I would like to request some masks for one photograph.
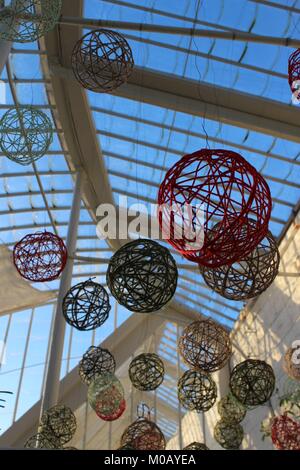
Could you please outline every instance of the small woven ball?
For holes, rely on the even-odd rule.
[[[129,367],[129,376],[131,381],[135,388],[141,391],[151,391],[156,389],[160,386],[164,379],[164,375],[165,371],[163,362],[157,354],[153,353],[143,353],[133,359]]]
[[[259,295],[267,289],[271,285],[278,273],[280,258],[279,251],[275,239],[269,231],[266,236],[248,256],[241,260],[229,265],[225,265],[215,268],[210,268],[204,267],[200,269],[206,283],[209,287],[220,295],[228,299],[239,301],[250,299]]]
[[[73,437],[76,431],[77,426],[76,419],[74,414],[70,408],[63,405],[57,405],[44,412],[41,418],[40,424],[40,428],[42,433],[46,431],[54,436],[60,444],[61,446],[70,441]]]
[[[65,296],[63,302],[63,315],[68,324],[80,331],[88,331],[93,330],[101,326],[108,318],[111,308],[108,294],[102,285],[96,283],[91,280],[87,280],[72,287]]]
[[[264,404],[271,397],[275,387],[275,376],[272,367],[264,361],[251,359],[248,359],[243,362],[235,366],[230,377],[230,389],[235,398],[241,403],[248,407],[256,406]]]
[[[202,450],[211,450],[203,443],[194,442],[183,448],[183,450],[189,450],[193,451]]]
[[[207,372],[213,372],[223,368],[229,359],[232,349],[230,338],[228,332],[220,325],[210,320],[201,320],[189,324],[184,330],[179,342],[179,352],[186,363],[197,369]]]
[[[125,38],[118,32],[102,29],[89,32],[78,41],[75,46],[72,55],[72,67],[76,78],[83,87],[94,92],[109,93],[113,91],[127,81],[133,69],[134,63],[131,49]]]
[[[214,430],[214,437],[221,447],[228,450],[233,450],[238,449],[242,443],[244,435],[243,429],[241,425],[237,423],[233,423],[231,424],[225,421],[221,420],[216,423]]]
[[[142,313],[151,313],[159,310],[171,300],[176,291],[178,274],[176,263],[169,250],[152,240],[140,239],[131,242],[125,245],[114,254],[110,261],[107,272],[107,284],[112,294],[120,304],[124,306],[130,311]]]
[[[290,87],[292,92],[298,100],[299,98],[300,100],[300,49],[296,49],[289,57],[288,64],[288,78]],[[299,93],[296,92],[299,90]]]
[[[284,414],[273,419],[271,429],[271,435],[272,441],[276,448],[280,450],[300,450],[300,424],[296,421]]]
[[[24,446],[24,448],[29,449],[45,449],[50,450],[59,449],[60,447],[60,442],[52,435],[48,432],[41,432],[34,435],[27,440]]]
[[[38,109],[26,106],[21,107],[8,110],[3,116],[0,121],[0,149],[8,159],[25,166],[30,164],[37,160],[46,154],[53,140],[53,129],[52,124],[47,115]]]
[[[58,21],[61,13],[62,1],[60,0],[10,0],[7,6],[0,9],[0,22],[1,26],[0,31],[0,39],[7,41],[12,41],[22,43],[35,41],[46,33],[54,28]]]
[[[165,450],[166,445],[166,441],[164,436],[162,432],[158,426],[153,422],[145,418],[138,418],[135,422],[130,425],[124,432],[121,438],[121,446],[129,445],[135,450],[145,450],[149,451],[154,450]]]
[[[159,223],[163,233],[168,242],[186,258],[201,265],[213,268],[232,263],[243,258],[254,249],[267,233],[271,213],[272,203],[269,187],[263,177],[240,155],[232,151],[203,149],[180,159],[167,173],[159,189],[158,202],[160,208],[159,215]],[[248,221],[255,220],[254,224]]]
[[[46,282],[54,280],[58,278],[66,265],[67,259],[67,249],[62,239],[55,234],[45,231],[27,235],[14,246],[13,255],[13,260],[16,268],[22,277],[32,282]]]
[[[230,393],[221,399],[218,403],[218,412],[222,420],[227,422],[231,424],[234,423],[240,423],[244,418],[246,414],[247,410],[245,406],[236,400],[234,396]]]
[[[118,419],[124,412],[126,405],[124,397],[124,389],[120,381],[111,373],[104,373],[96,377],[90,384],[88,390],[88,402],[100,418],[106,421],[112,421]]]
[[[283,363],[283,368],[287,375],[291,378],[295,380],[300,380],[300,362],[297,364],[295,360],[299,361],[300,356],[299,355],[299,348],[295,348],[289,347],[284,356]]]
[[[105,373],[109,373],[114,374],[116,366],[115,360],[112,354],[106,349],[99,347],[91,346],[86,352],[83,356],[79,364],[79,374],[81,381],[87,385],[89,385],[96,376]]]
[[[179,401],[183,407],[191,411],[202,412],[206,412],[215,404],[217,396],[217,386],[211,377],[195,370],[187,370],[178,381],[178,397]]]

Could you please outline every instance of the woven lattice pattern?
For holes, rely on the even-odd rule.
[[[87,280],[72,287],[66,295],[63,301],[63,314],[68,324],[81,331],[88,331],[93,330],[101,326],[108,318],[111,307],[109,301],[109,296],[105,289],[101,285],[96,283],[91,280]]]
[[[123,446],[127,445],[131,446],[134,450],[164,450],[166,446],[166,441],[164,436],[162,432],[158,426],[153,422],[147,419],[143,418],[138,418],[135,422],[130,425],[125,431],[122,436],[120,445]]]
[[[300,424],[285,414],[280,416],[276,417],[272,420],[271,433],[272,442],[277,449],[282,450],[300,450]]]
[[[129,376],[131,381],[135,388],[141,391],[151,391],[156,389],[160,386],[164,379],[164,366],[163,362],[157,354],[153,353],[145,353],[140,355],[133,359],[129,367]]]
[[[88,32],[75,46],[72,56],[72,65],[75,76],[78,81],[83,87],[95,92],[103,92],[110,93],[128,80],[133,68],[134,64],[131,48],[123,36],[118,32],[102,29]]]
[[[214,437],[221,447],[228,450],[234,450],[239,448],[242,443],[244,435],[243,429],[241,425],[237,423],[230,424],[225,421],[221,420],[216,423],[214,430]]]
[[[225,421],[231,424],[234,423],[240,423],[244,418],[246,414],[247,410],[245,406],[236,400],[232,394],[228,394],[228,395],[222,398],[218,403],[218,412],[220,416],[222,421]]]
[[[194,442],[183,448],[183,450],[189,450],[193,451],[202,450],[211,450],[203,443]]]
[[[227,299],[239,301],[250,299],[259,295],[267,289],[271,285],[278,273],[280,257],[276,242],[270,231],[266,236],[248,256],[241,260],[229,265],[224,265],[213,269],[205,267],[200,268],[202,274],[207,285],[216,292]]]
[[[96,376],[106,373],[114,374],[116,366],[115,360],[112,354],[106,349],[99,347],[91,346],[86,352],[83,356],[79,364],[79,375],[82,382],[89,386],[93,379],[94,380]]]
[[[40,425],[41,434],[46,433],[50,435],[52,434],[56,440],[60,443],[60,447],[61,446],[70,441],[73,437],[76,431],[77,425],[75,416],[71,409],[63,405],[57,405],[48,410],[44,412],[41,418]]]
[[[21,276],[32,282],[46,282],[54,280],[58,278],[66,265],[67,259],[67,250],[62,239],[53,233],[45,231],[27,235],[14,246],[13,255],[13,260],[16,268]]]
[[[25,166],[30,164],[45,155],[51,145],[53,138],[53,131],[52,124],[47,115],[38,109],[29,107],[20,107],[11,109],[4,114],[0,121],[0,149],[4,154],[8,158],[15,162]]]
[[[93,380],[89,386],[88,391],[88,400],[90,405],[95,411],[100,418],[106,421],[112,421],[118,419],[123,413],[126,407],[124,396],[124,390],[120,381],[112,374],[108,373],[104,373]]]
[[[59,441],[55,439],[55,437],[47,432],[41,432],[34,435],[27,440],[24,446],[25,448],[30,449],[45,449],[50,450],[59,449],[60,447],[60,443]]]
[[[187,370],[178,381],[178,398],[182,406],[188,410],[200,412],[206,412],[215,404],[217,396],[217,388],[215,383],[211,377],[195,370]]]
[[[149,240],[140,239],[129,243],[124,246],[114,254],[110,261],[107,273],[107,284],[112,294],[117,300],[122,305],[131,311],[143,313],[148,313],[158,311],[167,303],[171,300],[176,291],[178,274],[175,261],[168,250],[156,242]]]
[[[231,354],[231,343],[228,332],[221,326],[210,320],[201,320],[192,323],[185,328],[179,342],[179,350],[182,357],[186,363],[197,369],[207,372],[213,372],[222,368],[228,360]]]
[[[35,41],[46,33],[54,28],[58,21],[61,13],[62,0],[12,0],[4,2],[7,6],[0,8],[0,39],[22,43]]]
[[[290,55],[288,63],[288,77],[289,83],[291,90],[293,93],[297,92],[300,88],[300,49],[297,49]],[[296,98],[300,100],[300,91],[298,94],[296,93]]]
[[[158,201],[161,208],[159,215],[159,222],[165,237],[185,258],[207,267],[216,267],[232,263],[243,258],[254,249],[267,233],[272,204],[269,187],[263,177],[240,155],[232,151],[203,149],[192,154],[185,156],[168,171],[160,187]],[[199,246],[191,247],[191,228],[195,234],[193,242]],[[179,227],[185,233],[179,238],[178,232]],[[254,226],[249,220],[255,221]]]
[[[283,364],[283,368],[287,375],[292,379],[300,381],[300,363],[298,364],[297,365],[296,360],[298,363],[299,359],[299,355],[296,348],[289,347],[284,356]]]
[[[275,384],[275,376],[272,367],[264,361],[251,359],[247,359],[247,360],[237,365],[232,371],[230,379],[230,388],[232,393],[238,401],[247,406],[256,406],[264,404],[268,400],[269,400],[274,390]]]

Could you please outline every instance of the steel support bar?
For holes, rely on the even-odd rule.
[[[173,35],[182,35],[198,37],[202,37],[216,39],[233,40],[245,42],[251,42],[276,45],[296,48],[300,47],[300,40],[289,38],[284,38],[251,34],[251,33],[231,31],[225,31],[179,27],[143,23],[115,21],[109,20],[98,20],[87,18],[65,17],[61,17],[59,23],[62,25],[70,25],[93,29],[98,28],[109,28],[119,30],[127,30],[143,32],[148,32]]]
[[[41,413],[46,410],[57,404],[59,395],[60,375],[64,343],[65,329],[66,324],[61,311],[63,299],[66,293],[69,289],[71,285],[74,261],[72,255],[76,250],[77,232],[79,221],[81,202],[81,197],[82,177],[80,172],[76,175],[76,180],[70,218],[66,246],[70,256],[68,259],[67,264],[62,274],[61,278],[53,327],[51,334],[52,338],[50,349],[49,361],[48,363],[44,391],[42,399]]]

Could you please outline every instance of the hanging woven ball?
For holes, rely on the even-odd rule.
[[[283,368],[286,374],[292,379],[300,381],[300,360],[299,348],[295,348],[289,347],[284,356],[283,363]]]
[[[215,404],[217,396],[217,386],[211,377],[195,370],[187,370],[178,381],[178,397],[179,401],[183,407],[191,411],[202,412],[206,412]]]
[[[194,368],[210,373],[218,370],[224,367],[230,357],[232,350],[230,338],[228,332],[220,325],[210,320],[201,320],[189,324],[184,330],[179,342],[179,351],[185,362]]]
[[[251,359],[248,359],[243,362],[235,366],[230,377],[230,388],[233,395],[239,402],[248,407],[263,405],[271,397],[275,387],[275,376],[272,367],[264,361]]]
[[[241,425],[237,423],[233,423],[231,424],[225,421],[221,420],[216,423],[214,430],[214,437],[221,447],[228,450],[235,450],[239,448],[242,443],[244,435],[243,429]]]
[[[271,435],[272,441],[276,448],[280,450],[300,450],[300,424],[285,414],[280,416],[276,417],[272,420]]]
[[[51,433],[47,432],[41,432],[34,435],[27,440],[24,446],[24,448],[29,449],[44,449],[51,450],[60,449],[60,443]]]
[[[226,150],[217,150],[203,149],[192,154],[185,156],[168,171],[159,189],[158,203],[160,207],[159,216],[159,223],[163,233],[168,242],[186,258],[207,267],[215,268],[242,259],[256,247],[266,234],[271,213],[272,202],[269,188],[263,177],[240,155],[234,152]],[[255,224],[248,222],[254,220]]]
[[[210,450],[205,444],[196,442],[194,442],[183,448],[183,450],[189,450],[193,451],[202,450]]]
[[[41,418],[40,425],[40,429],[42,433],[46,431],[52,434],[58,441],[61,446],[68,442],[72,439],[76,431],[77,426],[76,422],[76,418],[74,414],[70,408],[63,405],[57,405],[44,412]]]
[[[247,410],[245,406],[236,400],[236,398],[230,393],[221,399],[218,403],[218,412],[222,420],[230,424],[235,423],[240,423],[244,418],[246,414]]]
[[[54,28],[58,21],[61,13],[62,0],[9,0],[4,7],[0,8],[0,39],[7,41],[19,42],[20,43],[32,42],[41,37]]]
[[[160,386],[164,379],[164,375],[165,371],[163,362],[157,354],[153,353],[143,353],[133,359],[129,367],[129,376],[131,381],[135,388],[141,391],[151,391],[156,389]]]
[[[280,257],[276,241],[269,230],[266,236],[250,254],[242,260],[234,262],[233,264],[220,266],[216,268],[212,268],[204,267],[200,268],[201,272],[206,283],[211,289],[227,299],[239,301],[250,299],[259,295],[267,289],[271,285],[278,273]],[[245,225],[245,233],[247,228]]]
[[[75,76],[79,83],[85,88],[94,92],[109,93],[113,91],[127,81],[133,69],[134,63],[131,49],[125,38],[119,33],[111,30],[99,29],[88,33],[76,43],[72,55],[72,65]]]
[[[107,284],[112,294],[120,304],[124,306],[129,310],[134,312],[145,313],[155,312],[159,310],[171,300],[175,293],[177,285],[178,272],[175,261],[168,250],[153,240],[140,239],[131,242],[125,245],[114,254],[110,261],[107,272]]]
[[[64,298],[63,303],[63,315],[68,324],[81,331],[88,331],[93,330],[101,326],[108,318],[111,308],[108,294],[102,285],[95,283],[90,279],[74,286],[70,289]]]
[[[166,446],[166,441],[164,436],[162,432],[158,426],[153,422],[148,419],[144,418],[138,418],[135,422],[130,425],[125,431],[122,436],[120,445],[123,446],[127,445],[131,446],[134,450],[145,450],[149,451],[154,450],[165,450]]]
[[[53,129],[52,124],[47,115],[38,109],[27,106],[22,106],[8,110],[3,116],[0,121],[0,149],[8,159],[25,166],[30,164],[42,157],[46,154],[53,140]]]
[[[289,57],[288,64],[288,78],[290,87],[292,92],[297,99],[300,100],[300,49],[296,49]],[[299,90],[299,93],[296,92]]]
[[[91,346],[86,352],[83,356],[79,364],[79,374],[81,381],[87,385],[89,385],[95,377],[104,373],[109,373],[114,374],[116,366],[115,360],[112,354],[106,349],[99,347]]]
[[[90,383],[88,390],[88,402],[100,418],[106,421],[113,421],[119,418],[125,410],[126,404],[124,397],[124,389],[120,381],[111,373],[104,373],[98,376]]]
[[[32,282],[46,282],[54,280],[58,278],[66,265],[67,259],[67,250],[62,239],[55,234],[45,231],[27,235],[14,246],[13,255],[13,260],[16,268],[22,277]]]

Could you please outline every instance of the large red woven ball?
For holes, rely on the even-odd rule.
[[[22,277],[32,282],[42,282],[51,281],[57,279],[65,267],[67,260],[67,249],[62,239],[53,233],[45,231],[27,235],[15,245],[13,252],[13,260],[16,268]]]
[[[286,415],[286,414],[274,418],[272,424],[271,431],[271,435],[272,441],[276,448],[280,450],[300,450],[300,424]]]
[[[300,82],[300,49],[296,49],[289,57],[288,66],[288,77],[289,83],[291,90],[295,94],[296,98],[300,99],[300,83],[297,83],[298,81]],[[299,90],[299,94],[295,93],[298,89]]]
[[[192,154],[185,156],[168,171],[160,187],[158,199],[159,209],[159,223],[165,238],[174,247],[186,258],[201,265],[211,267],[217,267],[240,260],[254,249],[267,233],[272,205],[270,190],[264,178],[240,155],[234,152],[226,150],[217,150],[203,149]]]

